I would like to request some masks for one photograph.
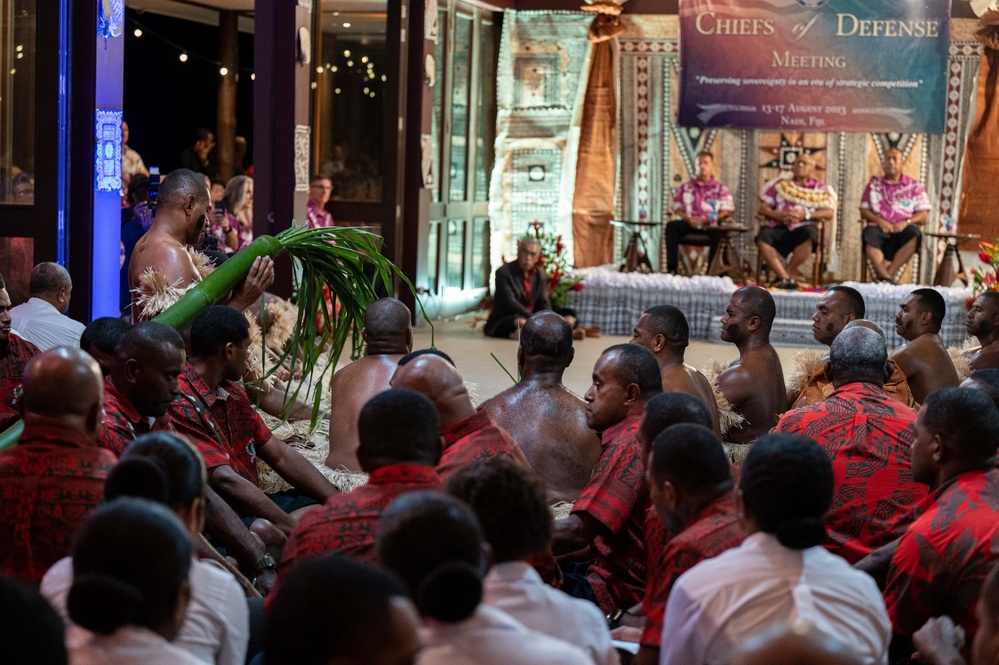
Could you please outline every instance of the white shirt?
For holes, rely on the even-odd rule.
[[[501,610],[528,628],[565,641],[583,648],[598,665],[618,665],[620,661],[619,653],[613,646],[606,620],[598,607],[591,602],[573,597],[544,583],[534,568],[527,563],[518,561],[498,564],[492,567],[484,580],[484,594],[483,603]]]
[[[86,328],[83,324],[64,315],[48,302],[33,296],[26,302],[11,309],[12,327],[18,330],[22,338],[35,344],[42,352],[60,346],[79,347],[81,335]]]
[[[150,630],[135,626],[126,626],[107,636],[98,635],[74,626],[67,634],[67,649],[69,656],[69,665],[208,665],[201,660]]]
[[[424,647],[419,653],[416,660],[417,665],[594,665],[589,656],[580,648],[540,633],[529,630],[501,611],[487,605],[480,605],[471,617],[461,622],[450,624],[427,619],[420,631]]]
[[[244,665],[249,633],[247,601],[239,585],[229,573],[210,563],[194,560],[189,573],[191,596],[184,621],[173,644],[196,657],[198,661],[223,665]],[[40,590],[69,625],[66,601],[73,579],[72,560],[67,556],[54,564],[43,577]],[[74,625],[72,631],[78,635],[90,633]]]
[[[833,636],[853,648],[858,658],[866,665],[886,663],[891,627],[882,596],[874,581],[867,574],[854,569],[844,560],[821,547],[797,550],[782,546],[773,535],[759,532],[747,537],[742,545],[698,564],[679,577],[670,594],[665,613],[660,665],[718,665],[730,663],[743,640],[776,624],[813,627],[822,634]]]

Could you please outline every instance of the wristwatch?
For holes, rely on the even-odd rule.
[[[273,557],[270,553],[265,552],[259,561],[255,565],[256,572],[260,573],[266,570],[272,570],[276,569],[276,563]]]
[[[609,613],[606,617],[608,628],[612,630],[620,626],[622,618],[626,614],[626,610],[618,608]]]

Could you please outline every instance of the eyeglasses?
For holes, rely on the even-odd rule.
[[[312,188],[321,189],[327,191],[332,191],[332,186],[321,185],[317,184],[315,184],[311,185]]]

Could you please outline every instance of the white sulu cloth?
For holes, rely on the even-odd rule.
[[[718,665],[730,663],[743,640],[775,625],[810,626],[823,634],[832,636],[853,648],[864,665],[886,664],[891,628],[882,596],[875,583],[867,574],[854,569],[844,560],[819,546],[796,551],[781,545],[773,535],[759,532],[747,537],[742,545],[697,565],[679,577],[666,605],[660,665]]]
[[[60,346],[79,347],[81,336],[86,326],[61,313],[52,305],[43,299],[32,297],[26,302],[11,309],[12,327],[18,330],[22,338],[35,344],[42,352]]]
[[[480,605],[471,617],[461,622],[450,624],[426,619],[420,633],[424,647],[417,656],[416,665],[593,665],[593,661],[582,649],[568,643],[528,629],[498,609],[485,605]]]
[[[588,601],[572,597],[547,585],[533,567],[523,561],[495,564],[484,579],[484,594],[483,603],[499,609],[529,629],[560,639],[580,647],[587,652],[597,665],[618,665],[620,661],[619,653],[613,646],[606,620],[597,606]]]
[[[229,573],[210,563],[194,560],[189,573],[191,596],[184,622],[173,645],[195,656],[198,660],[217,665],[244,665],[249,633],[247,601],[239,585]],[[40,591],[70,625],[65,603],[73,580],[72,559],[66,556],[49,569],[41,582]],[[71,631],[78,639],[89,632],[74,625]]]
[[[150,630],[135,626],[126,626],[108,636],[96,635],[75,626],[67,634],[67,650],[69,654],[69,665],[208,665],[207,663]]]

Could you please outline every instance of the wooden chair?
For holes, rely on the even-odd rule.
[[[825,220],[816,220],[815,223],[818,233],[818,241],[813,255],[812,286],[817,286],[820,282],[824,267],[824,248]],[[757,263],[756,278],[757,284],[769,283],[770,279],[770,271],[757,247]],[[757,230],[769,221],[758,215],[755,217]]]

